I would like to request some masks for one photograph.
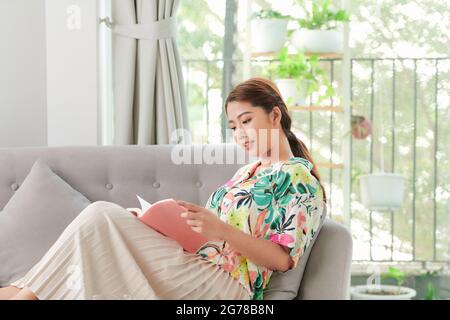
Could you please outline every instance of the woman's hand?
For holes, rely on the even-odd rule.
[[[178,204],[184,207],[187,211],[181,214],[182,217],[187,218],[187,222],[193,230],[205,236],[213,241],[226,241],[234,250],[253,262],[258,265],[264,266],[271,270],[286,271],[293,266],[293,261],[288,252],[288,249],[283,248],[281,245],[273,243],[272,241],[261,238],[257,238],[238,229],[222,221],[212,212],[200,206],[184,201],[177,201]]]
[[[177,201],[178,204],[187,209],[187,211],[182,213],[181,216],[187,219],[187,224],[190,225],[193,230],[203,235],[213,241],[223,241],[224,235],[225,230],[228,225],[217,217],[217,215],[206,209],[200,206],[184,201]]]

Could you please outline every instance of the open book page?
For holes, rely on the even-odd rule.
[[[138,198],[140,205],[141,208],[126,208],[126,209],[134,214],[139,217],[140,217],[153,205],[151,204],[138,195],[135,196]]]
[[[183,249],[191,253],[196,253],[198,249],[206,244],[209,240],[207,237],[193,230],[191,226],[187,224],[186,219],[181,217],[181,213],[186,212],[186,208],[178,204],[174,199],[170,198],[157,201],[151,204],[138,195],[136,195],[139,201],[141,208],[132,212],[140,221],[163,235],[176,241],[183,247]]]
[[[145,213],[151,206],[151,204],[142,198],[138,195],[136,195],[139,201],[141,207],[142,213]]]

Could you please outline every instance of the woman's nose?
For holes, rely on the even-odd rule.
[[[235,136],[239,141],[243,141],[248,139],[248,137],[244,129],[240,128],[236,128]]]
[[[241,141],[248,140],[248,138],[247,131],[246,133],[243,129],[239,134],[239,139],[243,140]]]

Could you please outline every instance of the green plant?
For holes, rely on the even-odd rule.
[[[255,19],[288,19],[291,17],[281,14],[280,12],[273,10],[261,10],[253,14],[252,18]]]
[[[352,183],[356,183],[356,182],[363,173],[363,170],[360,168],[356,166],[353,166],[352,169],[352,174],[351,179]]]
[[[303,19],[298,19],[299,26],[302,28],[311,29],[333,29],[337,27],[337,23],[349,21],[349,15],[346,11],[341,9],[336,11],[330,10],[331,0],[323,0],[319,1],[312,1],[312,5],[310,10],[305,10],[307,13],[307,17]]]
[[[335,91],[331,84],[324,76],[324,71],[320,68],[318,56],[314,55],[307,57],[301,52],[300,52],[293,56],[289,56],[287,48],[283,48],[278,55],[278,60],[273,63],[269,68],[274,74],[276,78],[283,79],[296,79],[299,86],[301,83],[306,84],[305,94],[308,96],[314,92],[318,91],[321,85],[326,86],[325,94],[321,95],[318,100],[322,100],[335,94]]]
[[[398,269],[393,267],[389,267],[387,274],[386,273],[385,278],[390,278],[395,280],[397,284],[398,288],[398,291],[400,291],[400,287],[404,284],[406,277],[406,273]]]
[[[278,56],[278,61],[273,64],[272,68],[277,78],[297,78],[308,79],[313,80],[315,72],[316,73],[321,71],[317,69],[317,58],[314,56],[308,61],[303,53],[299,53],[293,57],[289,56],[287,48],[285,46],[280,52]]]
[[[439,299],[435,288],[433,284],[430,281],[427,285],[427,291],[425,295],[425,300],[435,300]]]
[[[424,273],[418,276],[417,279],[421,278],[422,280],[427,281],[427,290],[424,297],[425,300],[438,300],[439,298],[437,291],[434,284],[433,285],[433,280],[437,280],[440,275],[444,270],[444,266],[440,268],[435,270],[428,270]]]

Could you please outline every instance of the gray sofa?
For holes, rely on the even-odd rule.
[[[134,194],[139,194],[151,202],[166,198],[182,199],[203,205],[214,190],[229,179],[243,163],[223,164],[174,164],[171,160],[175,146],[165,145],[157,146],[114,146],[36,147],[0,149],[0,211],[25,179],[35,161],[39,158],[45,161],[54,172],[93,202],[101,200],[114,202],[126,208],[140,206]],[[304,263],[304,272],[296,299],[347,299],[350,280],[350,271],[352,251],[352,238],[347,228],[326,218],[323,226],[311,250],[309,258]],[[243,154],[233,145],[223,144],[221,148],[225,154],[237,157]],[[192,145],[187,149],[198,155],[205,150],[205,145]],[[264,297],[270,300],[270,294]]]

